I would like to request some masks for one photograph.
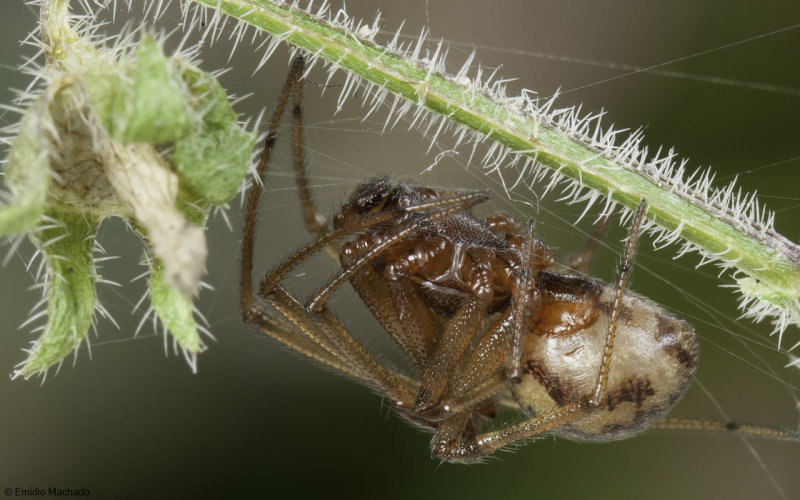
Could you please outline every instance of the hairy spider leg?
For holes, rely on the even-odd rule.
[[[454,383],[452,391],[436,406],[425,413],[426,417],[435,420],[446,420],[440,427],[434,442],[447,443],[452,447],[454,442],[463,441],[464,435],[472,433],[469,416],[460,414],[490,398],[521,378],[522,344],[531,316],[537,314],[540,305],[535,286],[534,269],[542,267],[541,262],[552,262],[554,257],[548,248],[535,238],[532,218],[527,224],[521,252],[522,261],[516,274],[512,296],[512,306],[497,318],[485,332],[472,353],[464,369]],[[511,229],[519,232],[518,223]],[[501,227],[490,225],[495,231]]]
[[[513,324],[511,332],[512,336],[507,343],[510,347],[510,351],[504,363],[506,378],[518,382],[522,378],[523,350],[523,342],[531,317],[537,315],[540,304],[540,298],[536,292],[534,270],[535,261],[544,253],[550,251],[534,237],[534,219],[529,219],[526,227],[524,241],[522,247],[522,262],[517,271],[512,292],[512,305],[511,305]]]
[[[372,266],[366,265],[351,278],[351,283],[369,309],[404,352],[413,362],[419,372],[424,373],[429,365],[436,346],[442,337],[442,321],[433,315],[412,283],[402,278],[424,271],[427,264],[415,261],[391,272],[393,279],[387,279]],[[484,220],[491,230],[500,236],[519,233],[521,228],[520,224],[507,216],[491,216]],[[361,256],[372,244],[371,238],[364,234],[358,244],[346,244],[340,258],[343,267],[347,267],[355,259]],[[428,249],[432,254],[439,249],[442,242],[437,236],[430,239],[415,242],[413,248],[414,253],[426,254]],[[415,411],[422,412],[418,406]]]
[[[618,273],[616,292],[611,310],[602,358],[594,395],[590,402],[594,408],[600,408],[604,403],[607,390],[608,377],[612,360],[613,350],[622,303],[632,269],[633,262],[639,237],[639,231],[646,209],[646,200],[642,199],[634,216],[623,256],[622,263]]]
[[[293,87],[298,80],[302,76],[304,64],[301,58],[297,58],[293,63],[286,80],[276,109],[272,118],[256,170],[256,174],[251,187],[245,214],[242,240],[241,267],[241,292],[240,296],[242,313],[246,322],[254,306],[252,287],[253,248],[256,224],[258,217],[258,205],[263,187],[263,181],[275,143],[278,126]]]
[[[441,422],[434,438],[434,454],[452,460],[469,460],[478,458],[510,443],[558,427],[582,416],[586,412],[579,412],[581,404],[574,404],[569,408],[560,408],[536,422],[522,422],[511,437],[502,435],[502,429],[485,435],[488,439],[479,443],[473,441],[474,428],[473,419],[467,411],[505,389],[513,380],[513,368],[521,362],[521,353],[514,354],[514,345],[521,345],[519,340],[513,340],[522,330],[518,324],[524,316],[521,310],[527,307],[519,298],[529,297],[533,284],[525,271],[517,276],[517,291],[513,294],[512,309],[501,315],[487,330],[472,353],[468,363],[454,384],[451,394],[442,400],[439,405],[425,413],[425,418]],[[753,437],[793,441],[800,440],[798,432],[775,427],[742,423],[681,418],[665,418],[652,425],[653,429],[716,432],[729,432]],[[623,297],[630,271],[630,263],[635,253],[636,239],[633,232],[629,237],[617,286],[617,297]],[[537,242],[533,237],[532,225],[529,221],[526,233],[527,248],[523,254],[526,260],[520,269],[528,271],[533,268],[531,263],[536,253],[531,251]],[[599,372],[595,397],[606,392],[602,384],[607,384],[608,370]],[[613,350],[614,330],[607,333],[605,354]],[[609,220],[605,217],[594,231],[593,237],[598,238]],[[588,412],[597,407],[591,400],[582,403]],[[610,329],[618,320],[618,313],[610,318]],[[493,446],[489,451],[480,452],[478,445]],[[644,200],[636,214],[640,219],[644,210]],[[498,373],[498,369],[505,363],[506,373]],[[634,220],[634,229],[640,225],[640,220]],[[610,363],[610,356],[604,362],[607,367]],[[511,347],[510,354],[506,355],[507,346]],[[598,400],[603,401],[606,396],[600,395]],[[588,265],[591,258],[582,260]],[[528,294],[518,292],[527,289]]]
[[[298,57],[293,62],[283,88],[269,128],[256,170],[257,175],[252,185],[245,214],[241,249],[241,280],[240,299],[242,316],[245,322],[255,324],[265,333],[288,346],[309,357],[343,372],[364,378],[364,374],[353,369],[347,358],[330,346],[321,341],[314,333],[314,329],[305,324],[292,326],[282,319],[262,309],[254,303],[252,292],[252,278],[253,248],[259,203],[263,181],[275,143],[280,120],[291,95],[295,95],[295,117],[301,115],[300,102],[302,95],[296,91],[304,71],[304,62],[302,57]],[[301,129],[302,122],[296,117],[295,130]],[[295,168],[302,167],[302,159],[295,161]],[[300,137],[296,130],[294,136],[296,142]],[[303,173],[297,177],[304,177]]]
[[[390,281],[385,285],[386,295],[390,302],[392,311],[402,311],[403,315],[395,312],[398,317],[399,326],[401,330],[399,334],[392,334],[393,338],[399,337],[399,342],[420,373],[424,372],[430,357],[441,335],[438,322],[411,283],[404,280]],[[372,269],[372,278],[377,281],[376,288],[382,280],[382,276]],[[358,290],[361,296],[363,291]]]
[[[287,319],[321,344],[335,356],[340,357],[351,364],[356,375],[364,374],[382,389],[398,408],[409,408],[412,400],[417,391],[415,383],[409,384],[408,379],[385,367],[372,356],[341,324],[329,311],[325,303],[334,289],[380,254],[381,250],[397,241],[391,237],[383,244],[374,247],[352,265],[344,269],[325,286],[309,303],[318,305],[303,307],[277,284],[288,271],[320,248],[321,244],[333,236],[344,236],[347,230],[354,232],[364,229],[377,219],[373,215],[348,222],[345,227],[322,236],[296,254],[304,258],[293,258],[285,262],[264,278],[260,288],[260,294],[282,313]],[[401,239],[417,229],[417,224],[425,224],[467,209],[485,198],[484,193],[470,193],[440,200],[436,203],[426,203],[428,211],[413,219],[413,223],[398,232],[396,238]],[[405,209],[413,212],[418,207],[409,207]],[[379,213],[384,219],[389,215]]]
[[[472,292],[449,320],[421,378],[420,387],[415,399],[414,411],[418,413],[423,412],[438,403],[442,398],[457,363],[462,357],[480,327],[494,296],[492,283],[494,275],[492,268],[493,254],[487,249],[470,249],[466,251],[474,259],[477,275],[472,286]]]
[[[386,281],[380,273],[371,265],[365,265],[354,273],[350,280],[352,286],[373,315],[380,323],[389,335],[411,361],[420,373],[424,370],[433,347],[439,337],[438,326],[427,307],[412,286],[404,281]],[[348,266],[366,250],[359,251],[355,245],[346,245],[342,250],[340,259],[342,266]]]
[[[509,308],[497,317],[482,335],[476,347],[470,354],[464,369],[453,382],[448,380],[448,385],[452,385],[450,392],[434,405],[418,412],[427,419],[433,421],[446,421],[469,411],[481,403],[487,401],[508,386],[511,381],[505,372],[498,372],[506,360],[509,344],[514,336],[513,332],[514,328],[513,309]]]
[[[729,432],[741,435],[778,440],[793,441],[800,441],[800,433],[777,427],[743,423],[709,420],[681,418],[665,418],[655,423],[651,428],[666,430],[700,431],[703,432]]]
[[[302,57],[297,57],[293,63],[286,80],[265,141],[257,168],[257,177],[252,186],[245,214],[242,243],[241,300],[242,317],[245,321],[259,326],[263,332],[308,356],[341,371],[366,380],[376,380],[379,386],[396,399],[409,401],[416,391],[416,384],[408,379],[385,369],[325,311],[321,316],[324,328],[320,329],[319,318],[310,318],[301,304],[277,284],[290,269],[318,250],[340,237],[392,218],[395,214],[387,213],[364,217],[347,224],[342,228],[323,235],[305,249],[296,254],[262,281],[260,287],[261,293],[294,327],[277,318],[254,303],[252,292],[252,268],[254,236],[263,181],[275,143],[278,126],[290,96],[294,96],[294,132],[293,137],[297,178],[305,178],[302,157],[297,155],[302,149],[301,141],[302,115],[301,104],[302,92],[298,90],[305,66]],[[304,213],[317,213],[307,196],[309,203],[304,203]],[[313,232],[324,229],[309,224],[309,230]],[[449,206],[446,201],[441,206]]]
[[[533,237],[533,225],[532,220],[528,226],[521,250],[522,260],[512,295],[511,313],[501,315],[484,333],[477,347],[471,354],[464,371],[457,379],[450,395],[445,396],[445,389],[452,384],[453,371],[477,332],[493,297],[491,293],[493,276],[491,269],[493,254],[487,253],[472,256],[480,273],[473,287],[473,294],[448,323],[441,340],[422,378],[415,408],[416,412],[433,417],[435,414],[459,412],[492,396],[504,388],[508,378],[518,379],[521,375],[522,342],[525,332],[526,319],[539,306],[533,294],[535,290],[532,273],[535,260],[541,257],[536,251],[538,241]],[[505,351],[510,345],[511,353],[505,376],[495,378],[493,375],[501,365],[507,362]]]
[[[351,283],[364,302],[394,340],[412,361],[419,372],[424,373],[429,365],[436,346],[442,337],[442,321],[433,315],[413,284],[404,278],[419,272],[424,272],[427,263],[415,261],[391,270],[392,279],[386,279],[385,273],[381,275],[372,265],[366,265],[352,276]],[[343,247],[340,259],[343,267],[347,267],[356,259],[360,257],[373,245],[372,240],[367,234],[359,237],[358,244],[348,244]],[[520,229],[519,223],[506,216],[491,216],[485,221],[492,231],[501,236],[507,233],[516,234]],[[424,254],[437,252],[444,242],[438,236],[422,241],[415,241],[412,252]]]
[[[295,177],[301,203],[305,225],[312,234],[319,236],[326,232],[329,228],[326,217],[318,211],[313,201],[305,170],[304,148],[303,141],[303,114],[302,110],[303,92],[303,74],[305,70],[305,62],[303,56],[297,56],[294,61],[292,73],[296,65],[299,69],[299,75],[294,82],[292,123],[293,137],[292,141]]]
[[[536,314],[538,306],[535,290],[535,281],[532,270],[536,268],[536,262],[556,260],[550,249],[534,237],[534,220],[530,219],[526,227],[522,251],[523,261],[516,276],[511,309],[496,320],[486,331],[473,352],[466,366],[455,382],[452,392],[434,406],[423,412],[426,417],[435,420],[441,420],[466,410],[492,397],[507,387],[510,382],[517,381],[522,377],[522,348],[526,327],[532,314]],[[571,261],[569,269],[586,272],[609,220],[610,213],[599,221],[585,246]],[[486,222],[493,231],[518,233],[522,230],[519,223],[504,217],[488,217]],[[503,373],[496,373],[501,366],[505,367]],[[510,346],[510,353],[505,353]]]

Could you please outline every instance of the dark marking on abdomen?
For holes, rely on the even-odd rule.
[[[560,380],[557,376],[551,374],[544,363],[540,360],[536,359],[528,359],[525,364],[525,373],[531,374],[540,385],[544,387],[548,394],[558,406],[562,406],[569,402],[568,398],[570,392],[569,388],[562,384]]]
[[[656,328],[655,337],[660,346],[666,353],[675,358],[686,368],[693,371],[697,362],[697,348],[696,344],[692,339],[692,350],[687,350],[679,337],[676,325],[677,319],[666,315],[658,314],[656,317]]]
[[[606,409],[611,412],[620,404],[624,402],[631,402],[635,404],[637,408],[641,408],[648,397],[656,395],[649,378],[644,378],[630,377],[621,383],[616,390],[608,392],[606,400]]]

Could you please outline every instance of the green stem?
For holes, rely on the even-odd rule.
[[[325,20],[268,0],[193,0],[256,27],[308,52],[314,54],[367,81],[486,136],[514,151],[521,151],[541,164],[631,209],[635,209],[643,197],[648,203],[647,218],[699,248],[705,255],[711,255],[747,275],[751,279],[739,279],[742,292],[761,307],[766,307],[785,321],[800,324],[800,247],[770,229],[761,227],[757,222],[742,221],[733,211],[707,203],[702,195],[680,192],[636,164],[603,155],[584,140],[536,117],[526,114],[456,81],[450,76],[431,71],[421,63],[391,51]]]

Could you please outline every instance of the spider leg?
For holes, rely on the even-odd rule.
[[[258,204],[262,189],[262,184],[276,140],[276,135],[280,121],[293,89],[297,89],[304,70],[304,62],[302,57],[298,57],[294,61],[288,75],[270,125],[257,167],[257,177],[252,185],[245,214],[242,244],[241,284],[240,295],[242,316],[246,322],[257,325],[263,332],[309,357],[315,359],[344,372],[362,376],[347,365],[347,359],[322,343],[312,334],[313,330],[307,325],[295,325],[299,330],[274,315],[269,313],[254,303],[252,292],[252,272],[253,248],[258,211]],[[298,110],[297,91],[295,91],[295,115]]]
[[[461,413],[467,413],[481,403],[488,400],[507,387],[512,381],[507,375],[499,370],[506,360],[509,350],[509,343],[513,335],[512,331],[514,327],[513,314],[510,309],[498,317],[486,331],[471,354],[463,370],[452,385],[452,390],[435,405],[419,413],[433,421],[442,421]]]
[[[433,407],[440,402],[452,377],[453,371],[476,334],[494,296],[493,289],[493,266],[494,255],[490,250],[474,248],[466,251],[474,261],[471,283],[472,292],[447,323],[441,337],[421,379],[419,391],[416,397],[415,411],[423,412]]]
[[[417,392],[415,384],[409,383],[407,379],[384,367],[339,323],[327,309],[325,302],[336,287],[361,270],[386,248],[399,241],[418,229],[419,225],[431,222],[463,210],[485,199],[485,193],[467,193],[405,208],[405,212],[413,213],[420,210],[419,215],[412,218],[412,222],[382,243],[373,247],[353,264],[344,269],[316,295],[302,311],[295,307],[294,300],[277,285],[290,270],[331,241],[387,220],[397,218],[397,214],[383,212],[350,221],[342,227],[318,238],[306,247],[293,255],[265,278],[260,285],[260,294],[277,308],[293,323],[325,348],[333,357],[353,366],[352,372],[367,374],[394,402],[398,408],[410,408],[413,395]],[[260,310],[255,308],[249,314],[251,323]],[[316,328],[309,327],[311,322]]]
[[[641,224],[646,208],[646,201],[642,200],[634,216],[625,250],[622,266],[620,270],[603,353],[595,387],[591,397],[584,397],[561,406],[550,412],[544,413],[518,423],[503,427],[499,429],[474,436],[464,430],[468,416],[467,412],[455,416],[441,423],[434,438],[433,453],[438,457],[451,461],[466,461],[478,459],[514,442],[529,438],[569,423],[604,405],[617,325],[622,303],[630,273]]]
[[[793,431],[771,426],[755,425],[751,424],[709,420],[677,418],[667,418],[656,422],[652,427],[653,429],[670,430],[679,430],[709,432],[729,432],[741,435],[768,439],[792,441],[796,442],[800,441],[800,435],[797,431]]]
[[[292,269],[315,253],[325,248],[338,239],[376,224],[390,220],[398,215],[388,212],[383,212],[373,215],[353,219],[342,227],[324,234],[313,241],[304,248],[293,254],[267,275],[261,282],[259,286],[259,294],[266,297]]]
[[[450,419],[441,423],[434,437],[432,449],[435,456],[448,461],[456,462],[477,460],[494,452],[501,448],[517,441],[535,436],[571,422],[587,414],[591,409],[591,405],[585,400],[581,399],[562,406],[551,412],[545,413],[524,421],[489,432],[475,435],[464,431],[469,420],[469,414],[465,412],[457,415]]]
[[[486,312],[488,302],[471,296],[448,322],[436,349],[430,359],[426,369],[421,378],[420,387],[415,399],[414,411],[423,414],[440,402],[451,379],[454,368],[465,352],[475,335]]]
[[[302,332],[305,338],[317,344],[320,348],[313,351],[311,357],[319,357],[321,349],[324,362],[345,372],[376,383],[393,401],[397,407],[410,407],[416,390],[416,384],[404,377],[389,370],[379,363],[333,316],[324,306],[317,314],[310,314],[307,309],[282,288],[279,283],[291,269],[332,241],[353,231],[362,229],[391,218],[392,214],[380,213],[375,216],[370,216],[355,220],[338,230],[327,233],[293,255],[261,281],[259,294],[265,299]],[[269,314],[254,305],[247,318],[251,322],[264,326],[265,333],[275,336],[260,318]],[[296,349],[306,354],[301,347]],[[294,344],[288,343],[291,347],[295,348]]]
[[[316,295],[316,307],[299,307],[295,300],[280,287],[279,283],[291,269],[336,239],[398,217],[396,212],[379,212],[375,214],[352,219],[339,228],[321,236],[303,249],[293,255],[262,280],[259,289],[260,295],[270,302],[308,337],[317,342],[339,363],[352,367],[349,371],[357,376],[364,374],[378,385],[394,402],[397,407],[410,407],[416,390],[416,384],[384,367],[340,324],[326,308],[324,302],[336,286],[364,267],[374,255],[370,254],[339,274],[339,283],[327,286],[327,294],[322,298]],[[426,223],[465,209],[485,199],[485,193],[468,193],[404,208],[405,213],[423,212],[414,218],[415,223]],[[254,306],[243,313],[250,322],[256,322],[258,317],[266,313]],[[417,227],[410,224],[405,230],[398,233],[396,240],[401,239]],[[386,245],[394,244],[395,240],[390,239]]]
[[[305,170],[303,139],[302,105],[303,95],[303,80],[299,76],[294,85],[292,122],[293,136],[292,140],[295,176],[302,207],[304,222],[309,232],[316,236],[320,236],[328,230],[328,223],[326,217],[318,211],[313,202]],[[303,57],[298,57],[300,68],[301,77],[305,68]]]
[[[343,373],[351,375],[367,381],[366,375],[361,371],[354,368],[348,359],[317,340],[319,336],[314,333],[315,329],[314,325],[304,324],[300,325],[296,322],[289,323],[278,317],[259,309],[258,313],[251,318],[250,323],[256,325],[266,334],[305,356],[320,362]],[[281,310],[273,301],[273,305],[280,311]],[[297,305],[302,311],[302,305]]]
[[[485,332],[453,385],[452,391],[435,406],[426,411],[424,415],[433,420],[441,420],[455,413],[462,412],[486,401],[522,378],[524,340],[537,316],[541,304],[540,295],[536,287],[536,271],[554,263],[554,257],[550,249],[535,237],[533,220],[529,220],[519,248],[520,261],[512,283],[512,294],[511,307],[498,317]]]
[[[622,306],[623,299],[632,268],[636,247],[639,237],[639,231],[646,209],[646,200],[642,199],[634,215],[629,233],[621,267],[618,274],[616,290],[613,304],[609,318],[608,330],[606,336],[600,368],[593,397],[589,400],[594,408],[603,407],[607,390],[607,386],[618,322]]]
[[[606,230],[609,220],[611,216],[610,212],[598,221],[591,235],[587,240],[584,246],[580,251],[569,256],[566,265],[570,270],[586,274],[590,267],[600,241],[601,241]]]
[[[295,116],[299,111],[299,100],[302,96],[297,91],[304,69],[303,57],[298,57],[292,64],[271,122],[257,168],[257,177],[252,185],[245,214],[242,247],[241,281],[240,296],[242,316],[245,322],[258,326],[263,332],[299,352],[338,370],[361,378],[365,377],[364,372],[351,364],[349,359],[329,343],[323,342],[315,332],[315,325],[297,320],[298,315],[284,314],[289,319],[295,318],[294,327],[282,319],[264,310],[254,302],[252,291],[252,272],[253,248],[258,211],[258,204],[262,189],[262,184],[275,142],[279,123],[293,89],[295,89]],[[274,294],[281,299],[274,299],[273,304],[280,302],[284,309],[302,309],[301,305],[292,303],[286,292]],[[294,137],[297,142],[297,129]],[[301,124],[297,121],[296,127]]]
[[[357,339],[353,337],[329,311],[326,306],[319,314],[309,315],[303,306],[278,285],[266,299],[290,321],[343,365],[347,367],[346,372],[375,383],[393,402],[399,408],[409,407],[416,390],[416,384],[407,378],[388,369],[374,358]]]
[[[321,248],[325,248],[340,237],[392,218],[397,214],[387,213],[361,218],[336,231],[323,234],[326,224],[313,205],[305,176],[302,143],[302,89],[301,82],[305,66],[303,58],[299,57],[293,62],[271,122],[257,168],[257,178],[251,189],[245,216],[242,244],[241,307],[243,319],[247,322],[259,326],[263,332],[304,354],[346,373],[362,378],[374,378],[383,389],[397,401],[409,400],[416,391],[416,384],[386,370],[327,313],[311,320],[300,303],[278,285],[288,271]],[[319,236],[316,241],[299,252],[265,278],[260,285],[260,292],[295,328],[255,304],[252,293],[252,267],[254,238],[263,179],[273,150],[280,120],[289,100],[293,95],[293,139],[295,171],[306,223],[309,231]]]
[[[351,283],[371,312],[379,321],[390,336],[401,349],[414,363],[419,370],[423,370],[436,335],[436,327],[430,312],[412,286],[403,282],[385,282],[380,274],[370,265],[366,265],[354,274]]]
[[[316,345],[330,358],[334,360],[339,364],[347,367],[346,372],[362,378],[366,378],[366,373],[359,365],[354,363],[349,355],[345,352],[323,332],[321,332],[317,324],[306,315],[303,305],[281,287],[277,286],[266,299],[285,318],[295,326],[295,331],[301,331],[306,340]]]
[[[535,264],[544,256],[548,258],[552,256],[549,249],[534,237],[534,220],[529,220],[526,226],[524,239],[521,250],[522,256],[522,261],[516,274],[512,290],[512,318],[513,326],[511,330],[512,336],[508,341],[509,353],[505,360],[505,372],[508,378],[518,382],[522,376],[523,354],[523,345],[524,337],[530,330],[529,325],[538,313],[541,304],[540,297],[535,285]]]
[[[241,266],[241,286],[240,297],[243,319],[247,322],[255,313],[264,312],[254,305],[252,289],[253,246],[255,235],[255,229],[258,216],[258,205],[260,198],[264,176],[275,144],[277,131],[281,118],[289,99],[291,91],[303,74],[304,62],[302,57],[297,57],[293,63],[286,80],[276,109],[273,116],[257,167],[257,178],[253,181],[244,218],[244,225],[242,241]]]
[[[302,305],[281,287],[277,287],[267,299],[276,309],[294,325],[295,329],[284,327],[276,329],[272,326],[275,321],[270,315],[264,315],[271,328],[267,333],[295,350],[342,372],[357,377],[363,381],[375,384],[393,400],[394,405],[401,409],[410,407],[411,399],[416,392],[417,383],[404,375],[393,372],[379,363],[326,309],[322,315],[310,317]],[[303,335],[298,334],[298,329]]]
[[[424,372],[430,364],[430,358],[435,351],[436,345],[442,336],[442,319],[434,314],[424,300],[415,278],[424,280],[424,276],[439,276],[452,265],[452,243],[449,239],[439,236],[421,239],[412,237],[408,245],[401,244],[391,249],[384,258],[388,261],[379,279],[384,282],[392,305],[398,316],[402,327],[402,336],[399,343],[407,345],[406,353],[415,363],[420,372]]]

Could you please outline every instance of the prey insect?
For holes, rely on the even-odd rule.
[[[301,139],[303,58],[297,58],[292,66],[268,132],[246,208],[242,245],[241,309],[244,320],[288,346],[339,371],[360,378],[385,394],[401,416],[433,432],[432,454],[447,461],[477,460],[505,446],[546,432],[578,440],[621,439],[652,426],[704,430],[730,430],[767,437],[797,439],[795,433],[767,427],[694,420],[662,419],[687,390],[697,365],[698,348],[693,327],[651,301],[628,292],[627,286],[646,203],[643,199],[633,216],[616,284],[610,286],[581,273],[587,272],[594,248],[591,244],[565,267],[558,264],[554,251],[535,237],[532,221],[525,225],[504,214],[478,218],[470,210],[488,197],[482,192],[460,192],[392,183],[388,178],[374,178],[361,183],[329,225],[314,206],[305,177]],[[252,267],[258,203],[281,116],[291,100],[293,104],[293,136],[295,167],[306,226],[316,238],[269,273],[259,284],[258,295],[278,313],[262,308],[253,296]],[[328,308],[328,298],[347,281],[413,366],[407,375],[385,366],[353,336]],[[303,304],[281,285],[289,272],[316,252],[333,249],[341,269]],[[524,417],[517,423],[488,429],[501,404],[517,408]]]

